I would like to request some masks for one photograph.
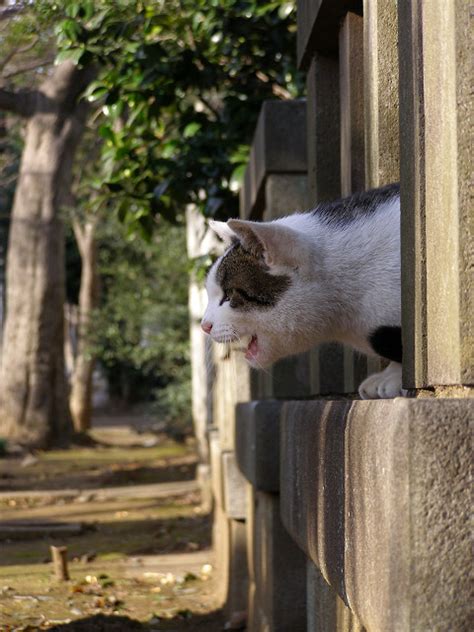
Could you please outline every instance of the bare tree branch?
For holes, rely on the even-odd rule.
[[[16,55],[25,53],[32,49],[37,44],[39,40],[39,36],[37,36],[28,44],[22,47],[20,46],[13,48],[7,55],[0,63],[0,69],[4,69],[7,65]]]
[[[83,228],[77,218],[73,218],[72,222],[72,226],[75,237],[81,256],[84,251],[85,245],[85,236]]]

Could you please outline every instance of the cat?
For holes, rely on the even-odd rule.
[[[283,357],[306,351],[321,342],[338,341],[368,355],[375,355],[390,361],[385,369],[366,378],[359,387],[359,395],[364,399],[391,398],[402,394],[401,292],[400,287],[400,207],[399,184],[394,184],[350,196],[337,201],[320,203],[313,211],[292,214],[269,222],[257,222],[235,219],[226,222],[210,221],[210,227],[226,242],[227,248],[209,270],[206,280],[208,303],[201,325],[203,330],[217,342],[245,341],[245,358],[253,368],[264,368]]]

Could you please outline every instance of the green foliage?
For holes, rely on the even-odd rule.
[[[109,221],[102,230],[99,268],[101,273],[103,298],[101,307],[94,316],[91,334],[91,350],[100,360],[114,392],[132,401],[137,401],[152,394],[156,409],[162,419],[185,425],[190,422],[189,329],[187,303],[187,262],[184,232],[181,228],[165,224],[149,243],[137,238],[127,238],[124,227]]]
[[[87,92],[87,98],[101,106],[103,117],[98,133],[103,140],[102,171],[96,178],[96,186],[105,185],[118,202],[117,211],[120,219],[145,233],[152,232],[153,222],[149,219],[159,214],[173,221],[187,203],[195,203],[207,216],[228,216],[237,213],[237,195],[258,113],[263,99],[295,97],[300,93],[301,85],[294,66],[295,46],[294,2],[259,2],[255,0],[107,0],[69,0],[59,3],[43,0],[38,9],[43,15],[52,14],[57,22],[58,61],[68,58],[81,65],[96,64],[100,73]]]

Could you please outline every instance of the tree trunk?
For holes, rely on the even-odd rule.
[[[63,226],[60,216],[60,209],[69,192],[74,155],[84,127],[85,105],[79,101],[79,96],[92,78],[92,73],[67,62],[55,68],[53,75],[44,82],[38,91],[19,95],[16,102],[13,94],[1,95],[0,106],[28,117],[24,148],[12,212],[7,261],[7,286],[6,313],[0,373],[0,435],[25,445],[45,447],[53,443],[65,443],[72,429],[64,366],[64,326],[65,272]]]
[[[92,402],[92,380],[95,363],[95,358],[88,349],[90,327],[92,311],[98,305],[98,287],[97,254],[95,235],[96,224],[94,220],[89,220],[82,227],[78,223],[74,223],[74,230],[80,253],[82,265],[79,301],[78,334],[77,352],[71,384],[70,406],[74,424],[75,430],[79,432],[83,432],[89,429],[91,424]]]

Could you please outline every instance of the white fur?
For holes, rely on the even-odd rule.
[[[233,235],[242,238],[241,230],[253,227],[265,246],[265,258],[272,274],[290,276],[291,286],[270,310],[240,312],[231,308],[227,301],[220,305],[222,291],[215,279],[220,259],[211,268],[206,283],[209,301],[203,320],[212,324],[211,337],[219,342],[258,335],[259,353],[250,363],[256,367],[267,366],[282,357],[305,351],[324,341],[338,341],[352,346],[363,353],[375,355],[367,340],[371,332],[382,326],[401,326],[400,295],[399,198],[395,197],[379,205],[378,210],[342,226],[328,225],[317,214],[307,213],[295,214],[264,224],[230,220],[212,227],[225,239],[230,240]],[[362,397],[392,397],[401,392],[401,366],[392,362],[386,370],[363,381],[360,392]]]
[[[405,394],[402,388],[402,365],[396,362],[392,362],[382,371],[371,375],[363,381],[359,387],[359,393],[362,399],[375,399],[379,398],[384,399],[400,396]]]

